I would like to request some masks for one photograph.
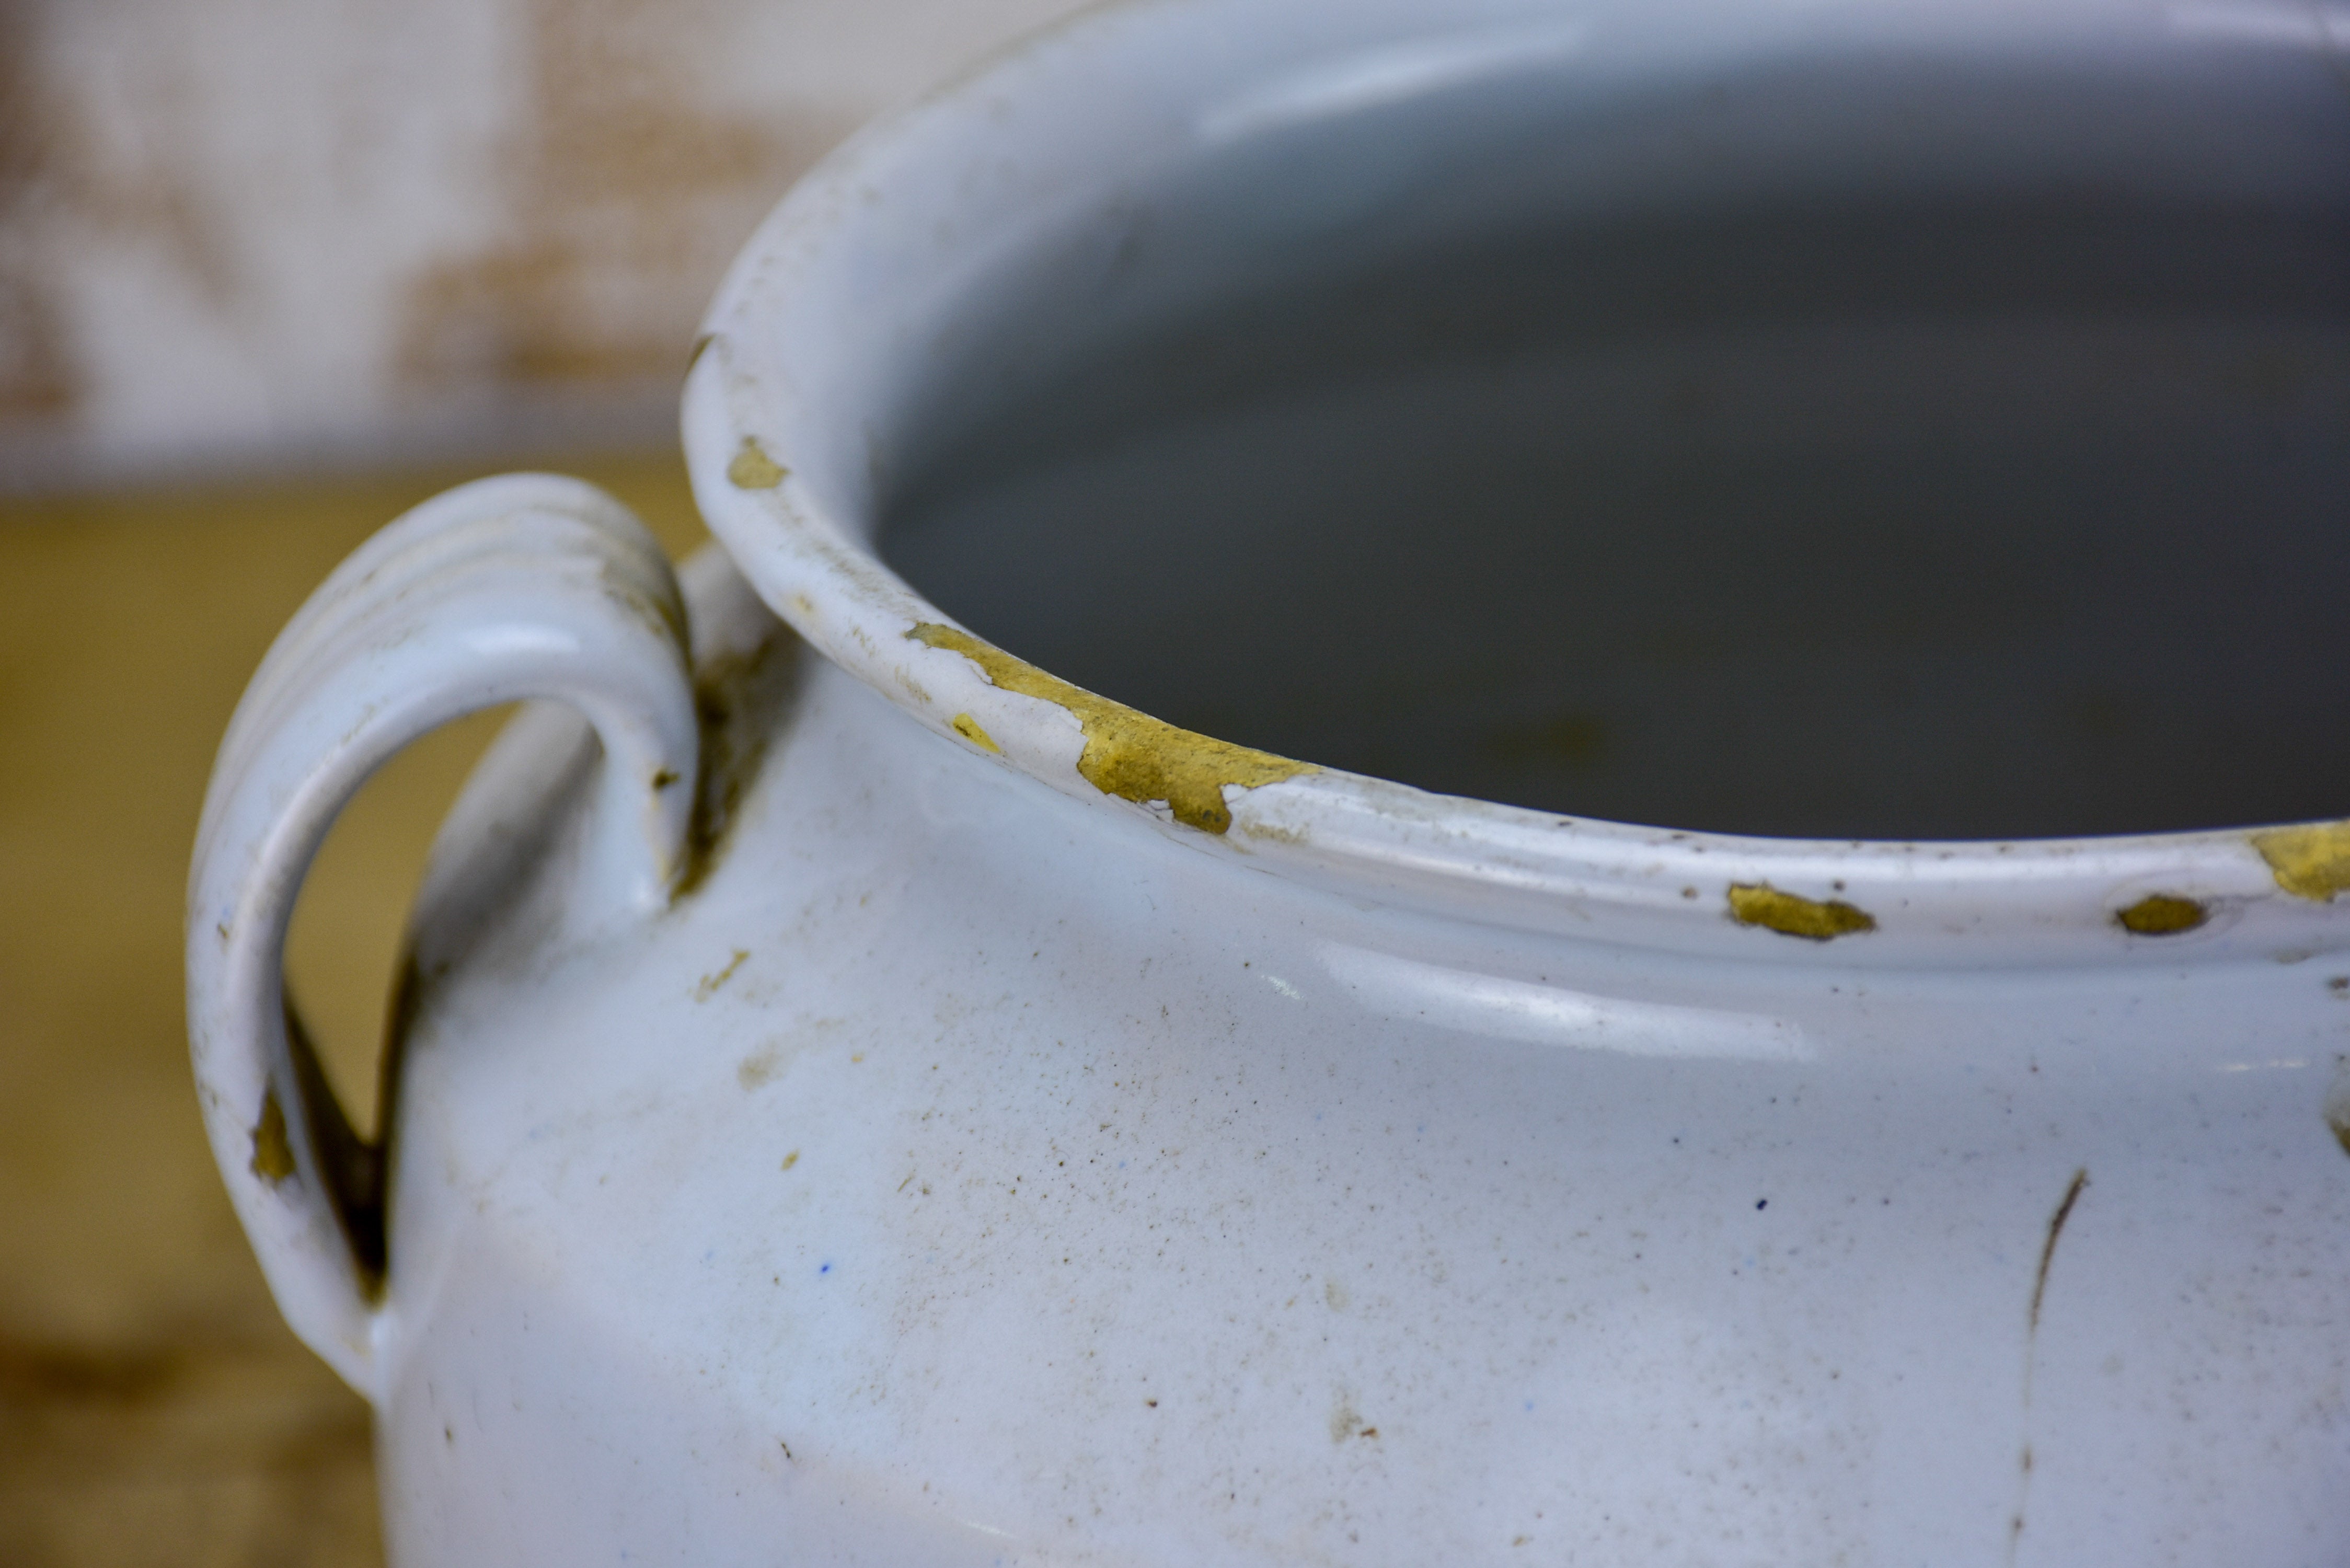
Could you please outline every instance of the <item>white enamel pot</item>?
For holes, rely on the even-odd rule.
[[[218,1161],[289,1323],[370,1402],[396,1563],[2338,1564],[2350,1560],[2350,836],[2340,679],[2350,389],[2350,109],[2335,12],[2274,5],[1549,5],[1523,0],[1170,0],[1091,15],[863,134],[807,178],[751,242],[720,296],[685,389],[684,441],[715,550],[674,580],[639,526],[588,487],[529,474],[463,488],[399,520],[333,576],[269,654],[222,750],[192,881],[189,970],[196,1076]],[[353,1137],[281,1004],[281,939],[310,854],[374,764],[454,713],[525,698],[435,847],[394,1027],[386,1147]]]

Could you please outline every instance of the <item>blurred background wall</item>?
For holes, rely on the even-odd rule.
[[[21,492],[203,470],[359,462],[665,438],[693,327],[732,253],[798,172],[861,122],[1038,24],[1076,8],[1072,0],[0,0],[0,485]]]

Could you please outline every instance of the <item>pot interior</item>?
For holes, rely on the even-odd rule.
[[[1046,214],[975,278],[934,337],[931,369],[876,440],[880,549],[913,585],[979,633],[1058,675],[1191,729],[1316,763],[1562,814],[1735,833],[1857,838],[2001,838],[2176,830],[2341,815],[2350,804],[2350,93],[2306,50],[2180,44],[2158,48],[1800,52],[1652,69],[1520,66],[1420,97],[1284,115],[1278,91],[1202,112],[1189,149]]]

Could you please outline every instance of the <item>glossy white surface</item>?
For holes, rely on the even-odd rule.
[[[1402,114],[1431,138],[1507,120],[1514,93],[1612,92],[1688,66],[1811,51],[2189,50],[2248,35],[2165,10],[2080,5],[2038,14],[1846,5],[1797,11],[1303,5],[1266,13],[1217,1],[1109,11],[863,137],[790,198],[737,265],[688,388],[685,436],[700,499],[726,547],[685,573],[706,767],[679,891],[630,919],[600,856],[642,846],[627,783],[674,751],[672,696],[627,698],[662,739],[609,771],[567,710],[535,709],[500,742],[445,829],[414,925],[419,994],[398,1081],[388,1294],[369,1307],[328,1264],[333,1220],[302,1179],[267,1186],[248,1169],[255,1103],[287,1071],[253,982],[222,992],[202,927],[215,852],[201,857],[191,975],[200,1044],[222,1162],[296,1326],[378,1401],[388,1526],[398,1563],[2335,1563],[2350,1547],[2350,925],[2326,889],[2344,846],[2312,833],[2301,877],[2244,832],[2007,844],[1808,843],[1632,828],[1464,801],[1329,771],[1223,791],[1224,833],[1092,783],[1082,702],[1005,690],[977,659],[907,635],[948,619],[867,554],[875,474],[923,404],[925,367],[996,292],[1065,287],[1092,214],[1137,171],[1266,148],[1279,243],[1212,226],[1193,239],[1313,259],[1316,205],[1279,182],[1281,138],[1344,131],[1315,202],[1375,198],[1338,176]],[[538,690],[606,713],[673,654],[642,639]],[[2147,935],[2148,896],[2193,907],[2190,928]],[[1176,308],[1196,251],[1134,308]],[[325,731],[285,742],[333,771],[339,743]],[[286,898],[304,856],[280,852],[262,885]],[[2338,127],[2338,88],[2317,70],[2311,113]],[[1831,940],[1772,928],[1843,918]],[[2331,167],[2327,142],[2277,179]]]
[[[1003,1562],[1576,1561],[2329,1562],[2345,1538],[2343,1295],[2350,1284],[2350,1168],[2321,1103],[2343,1077],[2343,958],[2176,960],[2000,975],[1885,971],[1764,931],[1744,963],[1564,941],[1338,899],[1190,849],[1148,824],[1089,811],[904,722],[838,670],[807,659],[787,732],[744,805],[738,841],[701,891],[641,934],[560,953],[515,935],[480,945],[411,1039],[381,1449],[400,1561]]]

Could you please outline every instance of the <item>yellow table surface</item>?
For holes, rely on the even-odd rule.
[[[367,1408],[283,1328],[215,1176],[200,1125],[187,1064],[180,943],[187,861],[214,749],[244,683],[276,630],[338,560],[397,513],[473,472],[444,470],[0,501],[0,1564],[341,1565],[380,1563]],[[349,1102],[364,1107],[400,926],[432,832],[496,720],[488,715],[431,736],[373,779],[330,839],[297,911],[289,960],[292,989]],[[675,556],[702,537],[677,459],[645,455],[551,464],[603,484],[638,510]]]

